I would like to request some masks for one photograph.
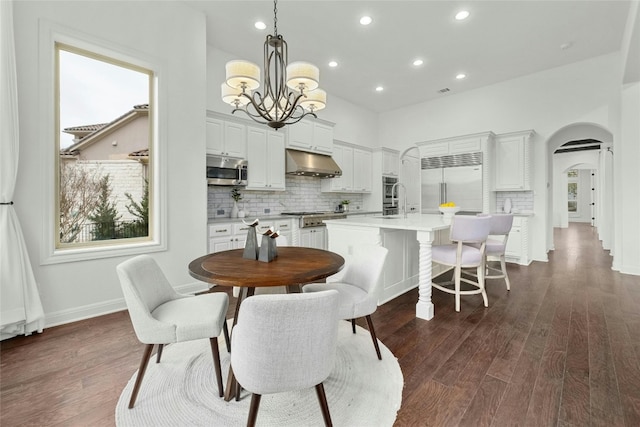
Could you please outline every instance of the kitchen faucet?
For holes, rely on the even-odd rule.
[[[396,182],[392,187],[391,194],[391,198],[392,206],[394,207],[396,206],[396,202],[399,198],[400,197],[395,197],[395,190],[398,185],[400,185],[404,190],[404,201],[402,209],[403,213],[403,216],[406,220],[407,216],[407,192],[406,188],[402,183],[398,182]]]

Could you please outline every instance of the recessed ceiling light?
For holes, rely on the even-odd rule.
[[[455,15],[455,19],[458,20],[463,20],[469,17],[470,13],[468,11],[464,10],[460,11]]]
[[[424,61],[421,59],[417,59],[413,61],[413,65],[415,66],[419,66],[423,65]]]
[[[466,78],[467,77],[466,74],[462,73],[460,73],[456,75],[456,79],[461,80]]]
[[[331,61],[328,63],[329,67],[337,67],[338,65],[339,64],[335,61]]]
[[[368,16],[364,16],[362,17],[361,17],[360,21],[359,21],[361,25],[368,25],[372,23],[372,18]]]
[[[266,29],[266,25],[265,23],[261,21],[256,21],[254,25],[256,29],[262,30]]]
[[[378,92],[381,92],[385,89],[381,86],[379,86],[374,89]]]

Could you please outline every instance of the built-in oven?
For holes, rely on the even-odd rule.
[[[207,156],[206,169],[207,185],[246,186],[247,184],[248,170],[248,162],[242,159],[218,156]]]
[[[394,192],[393,186],[398,182],[398,178],[393,177],[382,176],[382,207],[383,215],[394,215],[398,214],[398,205],[393,206],[393,200],[395,197],[397,201],[397,187]]]

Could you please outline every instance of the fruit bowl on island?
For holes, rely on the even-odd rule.
[[[443,215],[443,221],[446,223],[451,223],[451,221],[453,217],[461,208],[458,206],[452,205],[454,206],[439,206],[439,210]]]
[[[440,206],[439,208],[440,212],[446,215],[453,215],[459,211],[460,211],[461,208],[458,206],[448,207],[450,206]]]

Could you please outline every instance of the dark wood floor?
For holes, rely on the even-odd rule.
[[[527,267],[508,265],[513,289],[508,293],[501,281],[491,281],[488,285],[490,307],[485,309],[479,296],[463,297],[461,312],[456,314],[452,296],[434,290],[435,317],[431,322],[414,318],[417,291],[412,291],[380,307],[373,317],[379,337],[399,360],[405,379],[402,404],[395,426],[509,426],[640,426],[640,277],[611,272],[611,257],[601,247],[594,230],[587,225],[572,224],[568,229],[555,230],[555,248],[548,263],[535,262]],[[44,333],[29,337],[19,337],[1,342],[1,426],[110,426],[114,424],[114,407],[123,388],[138,366],[142,350],[133,333],[127,313],[122,312],[71,324],[47,329]]]

